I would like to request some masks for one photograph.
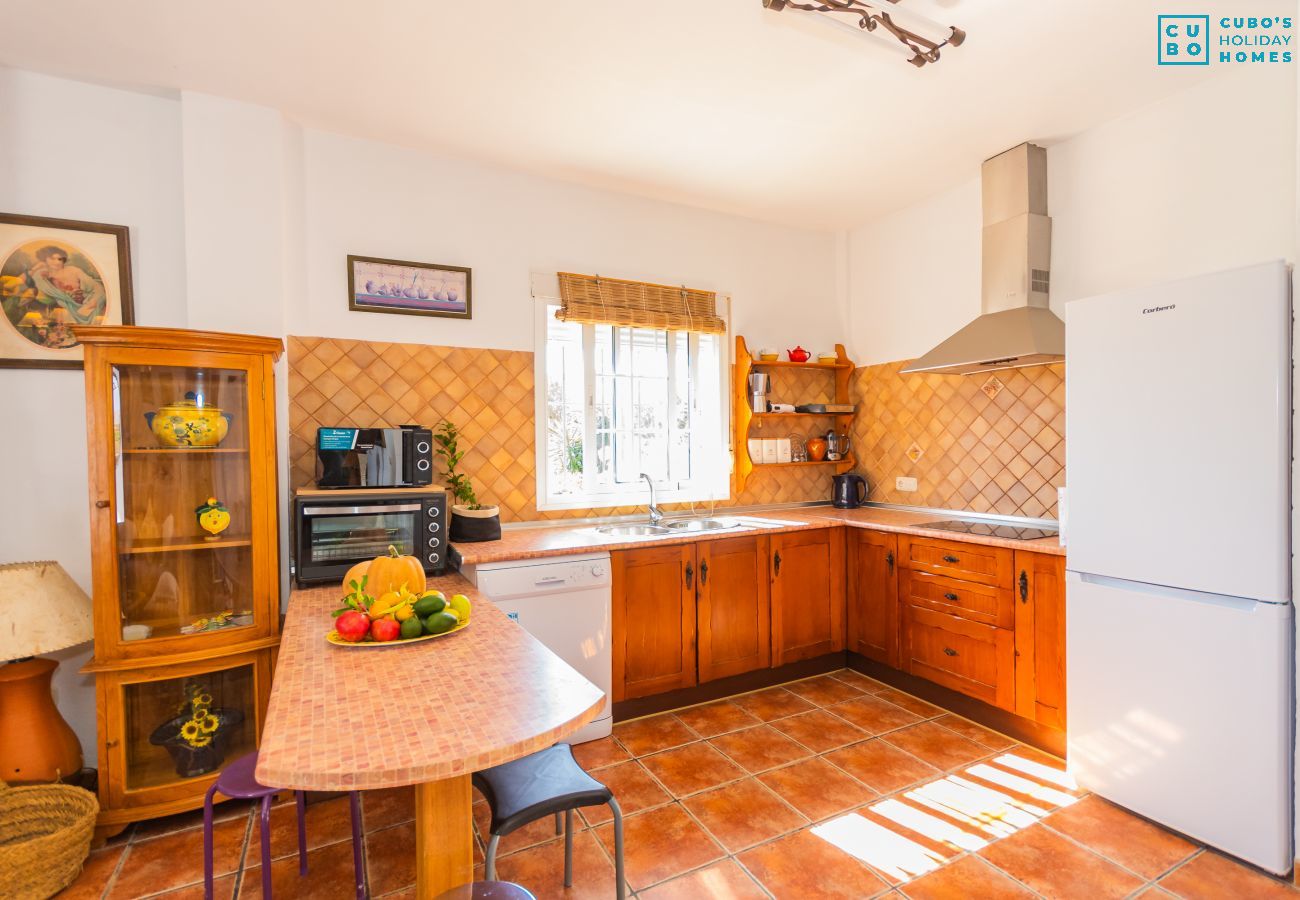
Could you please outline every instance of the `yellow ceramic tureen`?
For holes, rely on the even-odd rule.
[[[183,400],[160,408],[156,413],[148,412],[144,414],[152,431],[162,445],[175,448],[192,447],[217,447],[228,434],[231,416],[218,407],[201,406],[195,393],[189,391]]]

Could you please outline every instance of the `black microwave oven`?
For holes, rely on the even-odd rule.
[[[406,425],[396,428],[320,427],[317,433],[317,486],[321,488],[372,488],[417,487],[431,485],[433,478],[432,430],[414,425]]]
[[[419,557],[427,574],[442,574],[446,569],[448,530],[448,503],[446,491],[438,489],[402,489],[398,490],[301,490],[294,497],[294,520],[295,576],[300,585],[340,582],[354,564],[386,554],[391,545],[401,554]]]

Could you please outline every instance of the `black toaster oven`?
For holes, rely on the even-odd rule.
[[[313,490],[301,490],[294,497],[294,538],[296,579],[301,586],[340,581],[354,564],[386,554],[391,545],[401,554],[419,557],[427,573],[440,575],[445,571],[447,555],[448,501],[446,492],[439,489],[351,490]]]

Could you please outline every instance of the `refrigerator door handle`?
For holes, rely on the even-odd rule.
[[[1166,586],[1149,584],[1141,582],[1067,570],[1067,579],[1076,581],[1146,594],[1246,611],[1254,610],[1256,605],[1265,602],[1258,599],[1216,594]],[[1277,601],[1282,604],[1288,601]]]

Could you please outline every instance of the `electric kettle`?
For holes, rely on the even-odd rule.
[[[860,475],[850,473],[832,476],[833,489],[832,496],[832,505],[837,508],[850,509],[859,507],[865,502],[868,490],[866,480]]]

